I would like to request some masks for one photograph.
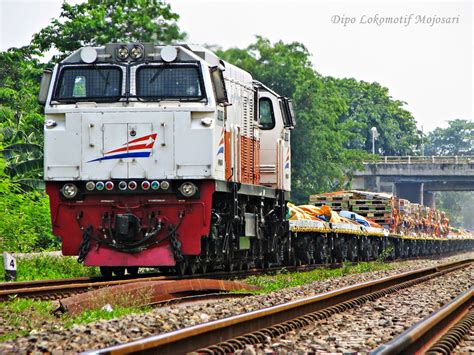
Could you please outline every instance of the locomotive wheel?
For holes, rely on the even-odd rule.
[[[243,260],[240,260],[236,261],[236,270],[241,271],[243,270],[243,266],[244,264]]]
[[[225,271],[229,272],[233,272],[234,270],[234,266],[235,266],[233,262],[232,261],[228,261],[227,263],[226,261],[225,267]]]
[[[343,236],[337,235],[338,243],[338,249],[340,252],[340,256],[341,262],[344,262],[348,260],[349,250],[349,240],[350,236]]]
[[[111,278],[112,276],[112,267],[102,266],[99,267],[101,275],[105,278]]]
[[[264,269],[265,267],[265,262],[263,256],[262,258],[255,260],[255,267],[258,269]]]
[[[186,263],[183,259],[183,261],[177,262],[175,266],[176,273],[181,276],[185,275],[187,267],[186,268]]]
[[[360,256],[360,261],[369,261],[370,256],[369,247],[370,241],[364,236],[365,237],[361,237],[360,241],[361,243],[361,247],[359,248]]]
[[[187,269],[187,273],[191,275],[194,275],[198,269],[199,263],[197,259],[193,257],[186,259]]]
[[[206,260],[201,260],[199,264],[199,268],[200,272],[204,274],[207,273],[208,261]]]
[[[355,261],[357,256],[356,245],[355,247],[354,237],[352,236],[350,236],[346,239],[345,243],[347,243],[347,260],[350,261]]]
[[[198,270],[198,265],[196,264],[190,264],[188,267],[188,272],[191,276],[192,275],[196,274],[197,268]]]

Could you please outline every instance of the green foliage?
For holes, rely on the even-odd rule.
[[[166,43],[184,39],[186,34],[180,31],[177,22],[180,16],[171,11],[171,6],[164,1],[156,0],[126,0],[118,2],[114,0],[89,0],[83,3],[72,5],[66,2],[62,3],[62,11],[59,19],[53,19],[51,25],[44,28],[35,35],[32,44],[41,51],[45,52],[54,48],[61,53],[56,60],[77,49],[87,45],[94,46],[103,45],[107,43],[128,42],[138,41],[143,42],[157,42]]]
[[[474,121],[457,119],[449,121],[449,128],[437,128],[426,136],[425,155],[430,156],[451,156],[474,155]]]
[[[0,158],[0,249],[15,252],[30,252],[35,250],[54,249],[59,247],[59,240],[51,235],[51,224],[49,210],[49,202],[47,196],[41,191],[22,192],[18,184],[12,182],[4,172],[4,162]]]
[[[421,142],[421,134],[416,127],[416,122],[412,114],[403,107],[406,103],[392,98],[389,94],[389,90],[378,83],[369,83],[352,79],[342,79],[328,78],[328,82],[333,82],[348,107],[339,118],[348,132],[347,147],[354,149],[361,149],[365,151],[371,151],[372,147],[371,127],[376,127],[380,135],[376,141],[376,153],[383,155],[412,155]]]
[[[293,273],[285,272],[280,272],[274,275],[251,276],[244,281],[248,283],[260,287],[260,289],[255,293],[266,293],[286,288],[299,286],[330,278],[340,277],[351,274],[355,274],[383,270],[389,270],[393,268],[393,265],[377,261],[373,262],[364,262],[354,265],[350,263],[343,263],[342,267],[333,269],[327,268],[320,268],[306,272],[297,272]]]
[[[42,157],[42,148],[43,136],[42,131],[43,123],[42,110],[37,101],[37,93],[39,89],[39,81],[44,66],[35,57],[40,53],[31,47],[26,46],[21,48],[12,48],[5,52],[0,52],[0,129],[1,139],[5,148],[2,152],[7,164],[6,171],[13,180],[19,182],[24,188],[38,186],[43,170]]]
[[[87,267],[77,262],[77,257],[59,256],[46,256],[37,255],[33,256],[23,257],[17,259],[17,281],[23,281],[56,279],[82,277],[91,277],[100,275],[99,269],[96,267]],[[3,259],[0,268],[1,278],[4,278]]]

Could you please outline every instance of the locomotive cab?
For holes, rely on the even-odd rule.
[[[290,138],[290,131],[295,127],[295,119],[291,100],[280,96],[272,90],[261,83],[257,83],[259,100],[258,104],[259,108],[259,122],[261,147],[260,148],[260,160],[261,182],[263,185],[272,187],[277,189],[290,190],[291,182],[291,161]]]

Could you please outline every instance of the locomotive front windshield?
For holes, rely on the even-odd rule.
[[[54,99],[58,101],[72,102],[79,101],[95,100],[102,101],[114,101],[119,99],[122,95],[122,71],[120,68],[111,66],[101,66],[85,67],[67,67],[62,70],[56,87]]]
[[[139,65],[136,70],[126,70],[126,66],[102,65],[85,66],[67,65],[62,67],[54,91],[53,100],[65,103],[74,103],[80,101],[115,102],[122,99],[133,100],[156,101],[167,99],[185,101],[198,101],[205,98],[203,86],[202,75],[199,66],[187,63],[179,65]]]
[[[139,98],[150,99],[190,99],[190,100],[203,98],[203,94],[200,73],[197,66],[185,66],[162,65],[158,66],[143,66],[138,68],[136,76],[136,93]]]

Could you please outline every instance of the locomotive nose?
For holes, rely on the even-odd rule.
[[[140,231],[141,228],[140,223],[140,219],[132,213],[126,213],[124,214],[120,214],[116,215],[115,220],[115,236],[120,239],[127,240],[134,239]]]

